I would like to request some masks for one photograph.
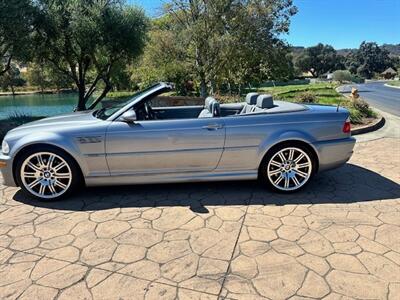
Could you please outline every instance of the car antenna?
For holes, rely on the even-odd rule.
[[[337,112],[339,112],[339,110],[342,99],[340,99],[337,105],[336,113]],[[342,97],[344,97],[343,94]]]

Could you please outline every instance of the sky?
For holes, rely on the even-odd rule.
[[[315,45],[319,42],[332,45],[335,49],[352,48],[357,48],[363,40],[372,41],[382,44],[386,43],[395,44],[400,44],[400,0],[294,0],[294,4],[298,7],[298,12],[291,20],[290,31],[288,35],[283,36],[292,46],[310,46]],[[141,6],[145,9],[149,16],[156,16],[160,14],[160,8],[165,0],[128,0],[128,2]]]

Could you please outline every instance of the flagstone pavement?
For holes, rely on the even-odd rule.
[[[400,139],[381,138],[374,141],[357,143],[354,155],[350,162],[341,168],[318,175],[305,191],[288,196],[269,192],[256,182],[234,182],[93,188],[83,190],[70,199],[48,203],[33,201],[22,195],[19,189],[0,186],[0,299],[256,299],[400,299]]]

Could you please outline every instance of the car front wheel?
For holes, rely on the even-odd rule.
[[[288,193],[297,191],[305,187],[313,176],[316,168],[314,156],[305,146],[297,146],[284,145],[273,148],[262,164],[262,177],[269,187],[276,191]]]
[[[16,176],[20,187],[25,193],[41,200],[57,200],[71,193],[77,186],[79,182],[80,173],[74,160],[64,153],[56,153],[56,151],[43,149],[37,149],[25,152],[17,162],[16,169]]]

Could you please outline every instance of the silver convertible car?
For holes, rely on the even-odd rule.
[[[317,172],[335,168],[345,163],[351,157],[355,141],[350,132],[349,112],[345,108],[317,105],[306,105],[276,101],[269,95],[247,94],[245,103],[221,104],[213,98],[206,98],[204,106],[182,106],[160,107],[153,104],[160,95],[171,91],[172,85],[160,83],[137,94],[129,101],[93,111],[77,112],[44,119],[21,126],[8,132],[3,141],[0,157],[0,165],[5,185],[18,186],[31,196],[44,200],[54,200],[69,194],[83,184],[88,186],[157,183],[261,179],[263,183],[276,191],[293,192],[302,189]]]

